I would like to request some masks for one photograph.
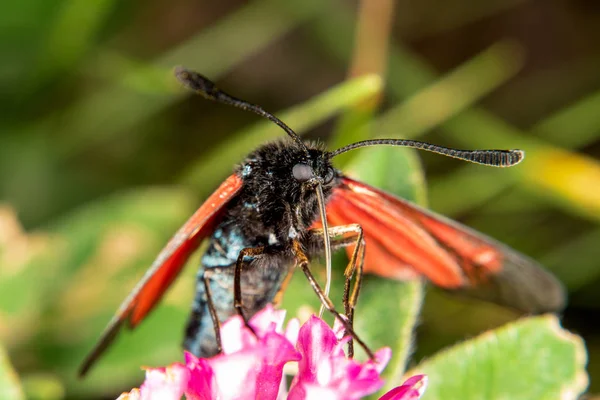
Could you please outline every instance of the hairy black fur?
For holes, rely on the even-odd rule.
[[[283,140],[264,145],[252,152],[235,171],[243,179],[244,185],[238,201],[228,212],[229,217],[243,222],[243,234],[248,237],[259,238],[264,235],[272,233],[282,242],[288,238],[290,228],[298,232],[306,230],[318,216],[318,205],[314,188],[299,182],[292,176],[292,168],[300,162],[311,166],[316,175],[325,179],[328,173],[334,172],[326,152],[317,145],[309,146],[309,158],[307,158],[303,149],[294,142],[287,140]],[[335,183],[332,179],[330,183],[322,186],[325,197],[328,198]]]
[[[240,192],[228,205],[223,218],[216,228],[201,262],[196,289],[196,296],[191,317],[188,324],[184,346],[193,353],[203,357],[212,356],[217,352],[215,334],[208,309],[208,303],[203,281],[205,276],[209,278],[212,297],[220,322],[235,314],[233,303],[233,274],[237,257],[243,248],[265,247],[264,254],[245,260],[241,281],[243,305],[246,317],[250,317],[273,300],[294,263],[291,247],[292,239],[298,239],[309,252],[322,248],[322,238],[307,233],[308,229],[320,217],[314,183],[320,181],[326,202],[339,178],[339,172],[333,169],[327,152],[320,145],[308,144],[308,157],[304,148],[292,140],[280,140],[262,146],[252,152],[234,171],[244,182]],[[298,163],[310,165],[316,178],[307,182],[299,182],[292,174],[293,167]]]

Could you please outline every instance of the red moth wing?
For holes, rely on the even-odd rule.
[[[373,273],[390,278],[400,278],[412,270],[417,276],[425,275],[433,282],[439,286],[448,287],[462,287],[464,276],[453,258],[418,224],[403,214],[390,207],[385,208],[371,197],[358,194],[354,192],[348,192],[341,196],[334,195],[328,205],[340,217],[344,224],[352,222],[360,224],[363,228],[367,250],[365,254],[365,272]],[[394,267],[390,268],[386,266],[381,258],[396,260]],[[372,243],[376,249],[375,255],[370,249]]]
[[[236,175],[231,175],[220,186],[202,205],[175,234],[159,254],[151,266],[140,281],[121,305],[117,312],[104,331],[98,343],[85,360],[80,370],[80,375],[83,376],[114,339],[125,321],[128,321],[130,328],[134,328],[145,318],[158,302],[181,271],[188,258],[198,247],[203,239],[211,235],[226,206],[242,188],[242,180]]]
[[[327,213],[333,224],[339,225],[357,223],[362,226],[366,241],[365,272],[398,279],[419,275],[424,276],[438,286],[448,289],[463,291],[470,295],[532,313],[561,310],[564,306],[565,296],[561,283],[534,261],[500,243],[473,230],[402,199],[347,177],[342,177],[340,184],[336,187],[327,205]]]
[[[368,273],[372,273],[381,276],[393,279],[404,280],[414,279],[419,277],[418,273],[410,268],[406,263],[390,254],[383,245],[379,242],[375,236],[368,235],[364,231],[365,237],[365,242],[368,243],[368,252],[365,253],[365,265],[370,266]],[[355,221],[365,220],[359,217],[354,219],[346,213],[342,215],[337,213],[341,210],[339,203],[327,208],[327,218],[330,226],[339,226],[348,224],[350,220]],[[347,250],[349,258],[354,248],[353,246]],[[322,227],[321,223],[317,222],[314,226]]]

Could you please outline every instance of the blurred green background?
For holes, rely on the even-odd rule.
[[[110,398],[141,381],[140,364],[163,364],[180,356],[179,345],[189,304],[195,267],[188,268],[164,303],[135,334],[126,334],[86,381],[77,381],[74,371],[108,319],[168,238],[253,146],[283,134],[246,113],[190,96],[172,79],[171,68],[181,64],[207,75],[228,91],[276,113],[295,130],[337,146],[368,136],[417,138],[437,144],[469,148],[522,148],[528,153],[524,164],[509,170],[483,168],[434,155],[420,154],[427,179],[416,197],[438,211],[494,237],[542,262],[566,284],[571,299],[563,315],[563,326],[583,336],[589,351],[590,392],[600,392],[600,163],[600,4],[593,0],[385,1],[307,0],[207,1],[23,0],[4,2],[0,23],[0,339],[30,398]],[[514,313],[496,306],[453,298],[429,288],[417,332],[413,363],[444,347],[516,317]],[[394,166],[385,171],[387,179],[412,172]],[[367,79],[349,79],[369,73]]]

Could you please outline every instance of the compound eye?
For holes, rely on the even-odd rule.
[[[324,178],[324,183],[327,184],[328,184],[333,180],[334,176],[334,172],[333,168],[329,167],[326,174]]]
[[[295,164],[292,170],[292,173],[295,179],[300,182],[305,182],[313,178],[314,174],[312,169],[309,165],[301,163]]]

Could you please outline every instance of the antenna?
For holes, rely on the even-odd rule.
[[[398,146],[419,149],[475,163],[495,167],[508,167],[513,166],[519,163],[523,160],[525,155],[522,150],[464,150],[449,148],[419,141],[396,139],[375,139],[357,142],[343,147],[329,153],[329,157],[332,158],[340,154],[359,148],[371,146],[383,145]]]
[[[217,102],[233,106],[256,114],[272,121],[280,127],[298,144],[303,148],[308,157],[309,152],[302,140],[292,129],[279,119],[259,106],[234,97],[222,91],[209,79],[198,73],[179,66],[174,69],[174,73],[177,79],[185,86],[207,99]]]

